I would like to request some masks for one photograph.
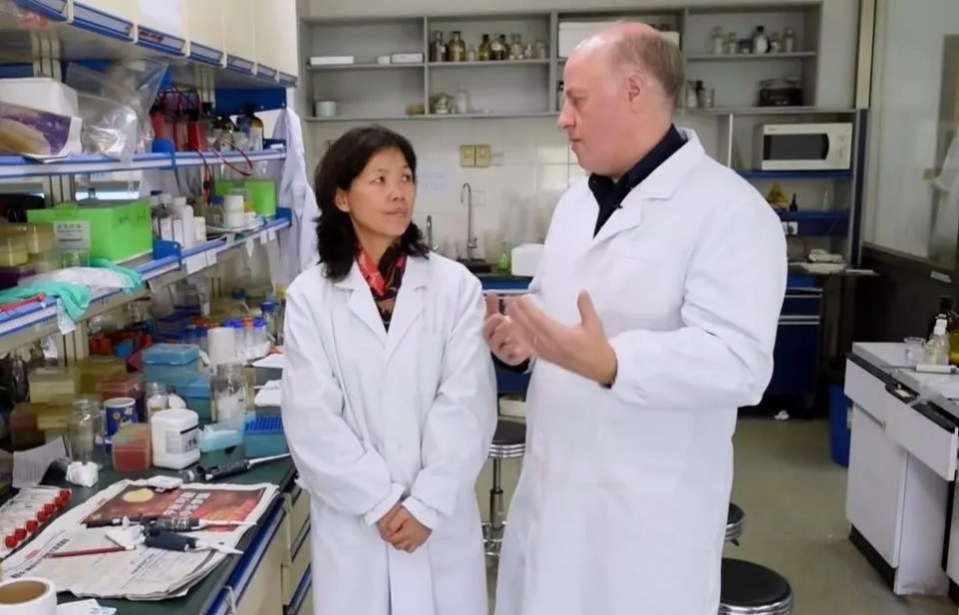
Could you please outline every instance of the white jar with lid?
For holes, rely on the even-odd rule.
[[[154,414],[150,421],[151,440],[153,455],[153,465],[157,467],[175,470],[180,470],[198,462],[200,458],[199,439],[199,422],[197,413],[186,409],[168,409]]]

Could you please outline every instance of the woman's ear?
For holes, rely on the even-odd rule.
[[[337,188],[336,192],[334,196],[334,203],[337,208],[341,211],[345,213],[349,213],[349,209],[347,195],[345,191],[341,189]]]

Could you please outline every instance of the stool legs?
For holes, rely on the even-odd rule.
[[[484,525],[484,538],[486,546],[486,554],[491,557],[498,557],[502,541],[505,524],[502,483],[502,460],[493,457],[492,464],[492,484],[489,499],[489,522]]]

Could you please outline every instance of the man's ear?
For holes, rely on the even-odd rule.
[[[628,99],[631,104],[637,102],[640,97],[644,92],[646,88],[646,83],[644,77],[640,74],[636,72],[630,72],[626,77],[626,88]]]

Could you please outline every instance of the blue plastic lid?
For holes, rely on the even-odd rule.
[[[146,365],[185,365],[199,360],[199,346],[183,344],[157,344],[143,351],[142,356],[142,363]]]
[[[221,196],[214,196],[212,199],[211,203],[214,205],[222,205],[225,199]]]
[[[222,324],[223,327],[238,328],[242,328],[242,322],[237,319],[226,319]]]
[[[211,383],[211,377],[207,375],[200,375],[192,379],[176,385],[175,388],[178,395],[185,397],[207,399],[212,398]]]
[[[256,328],[265,328],[267,325],[265,319],[261,317],[257,317],[253,319],[253,326]]]
[[[209,337],[208,336],[208,330],[205,328],[198,328],[197,333],[197,334],[200,339]]]
[[[268,314],[276,312],[276,304],[268,301],[261,305],[261,311]]]

